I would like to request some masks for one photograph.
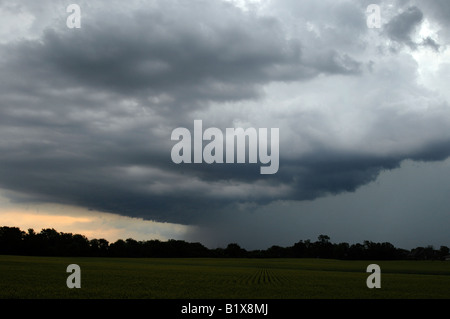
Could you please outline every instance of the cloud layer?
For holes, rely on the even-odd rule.
[[[450,154],[450,130],[449,94],[442,83],[446,80],[450,61],[447,49],[450,6],[447,1],[393,1],[380,3],[383,25],[381,29],[369,29],[366,24],[367,1],[262,1],[247,5],[221,1],[194,1],[164,0],[144,4],[139,1],[109,2],[108,6],[81,1],[82,29],[68,29],[65,24],[67,2],[56,5],[44,0],[39,6],[31,1],[0,1],[2,30],[16,30],[4,37],[0,46],[0,187],[23,194],[12,200],[67,204],[158,221],[194,224],[214,214],[250,204],[259,207],[281,200],[304,201],[355,190],[375,180],[381,171],[397,168],[406,159],[429,161],[445,160]],[[175,165],[170,160],[172,130],[178,127],[193,128],[194,119],[201,119],[206,127],[249,127],[280,128],[280,170],[275,176],[260,176],[259,165]]]

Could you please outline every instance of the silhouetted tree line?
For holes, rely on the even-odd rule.
[[[7,255],[92,257],[170,257],[183,258],[203,257],[226,258],[314,258],[364,260],[403,260],[407,259],[424,260],[443,260],[449,256],[450,249],[442,245],[438,251],[431,246],[423,247],[418,247],[409,251],[395,247],[389,243],[378,243],[367,241],[351,245],[347,243],[341,243],[335,244],[330,242],[330,237],[321,234],[316,241],[302,240],[289,247],[273,246],[265,250],[257,250],[247,251],[234,242],[223,248],[209,249],[199,243],[190,243],[180,240],[169,240],[164,242],[159,240],[137,241],[131,238],[124,240],[120,239],[111,244],[105,239],[89,239],[82,235],[69,233],[58,232],[54,229],[43,229],[37,234],[32,228],[25,232],[16,227],[6,227],[0,227],[0,254]]]

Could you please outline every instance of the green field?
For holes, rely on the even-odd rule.
[[[363,298],[450,298],[450,262],[432,261],[382,261],[378,262],[305,259],[170,259],[69,258],[0,256],[0,298],[119,298],[201,299],[279,299],[338,298],[352,299]],[[366,280],[369,274],[364,271],[371,262],[381,266],[381,289],[367,289]],[[78,264],[81,268],[81,289],[68,289],[65,281],[70,274],[65,271],[69,264]]]

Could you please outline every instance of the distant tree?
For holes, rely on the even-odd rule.
[[[89,256],[89,251],[90,247],[89,245],[89,241],[85,236],[78,234],[76,234],[72,236],[72,240],[70,246],[67,248],[70,255],[73,256]]]
[[[308,250],[309,249],[311,245],[311,241],[312,240],[308,239],[304,241],[305,246]]]
[[[27,232],[24,237],[25,253],[27,255],[37,255],[39,252],[41,248],[38,241],[38,237],[34,229],[30,228]]]
[[[16,227],[9,227],[5,226],[0,228],[0,254],[20,254],[24,252],[24,244],[23,240],[25,233]]]
[[[332,244],[328,235],[320,235],[315,243],[308,240],[300,241],[289,247],[272,246],[265,250],[247,251],[235,243],[231,243],[225,248],[208,249],[200,243],[192,243],[173,239],[163,242],[158,240],[138,241],[131,238],[124,240],[120,239],[111,244],[106,239],[95,239],[89,240],[84,235],[59,232],[52,228],[43,229],[37,234],[31,227],[26,233],[15,227],[2,226],[0,230],[0,254],[16,254],[54,256],[90,256],[113,257],[194,257],[273,258],[323,258],[373,260],[415,259],[422,260],[434,260],[441,259],[450,254],[450,249],[446,246],[441,246],[438,251],[431,246],[415,248],[409,251],[397,248],[389,242],[378,243],[365,240],[362,244],[358,243],[351,245],[347,243]]]
[[[108,254],[109,246],[109,242],[105,239],[93,239],[89,241],[90,253],[91,256],[106,257]]]
[[[55,256],[61,253],[61,252],[58,248],[58,244],[60,237],[59,233],[54,229],[50,229],[42,229],[37,238],[39,244],[42,248],[40,253],[43,255],[49,256]]]
[[[439,259],[442,260],[447,256],[450,254],[450,248],[446,246],[441,246],[438,253]]]
[[[320,235],[317,242],[313,244],[313,250],[312,255],[317,258],[331,258],[333,253],[333,246],[330,242],[330,237],[326,235]]]
[[[293,245],[292,250],[293,257],[298,258],[304,258],[308,256],[308,249],[305,243],[301,240]]]
[[[131,238],[129,238],[125,240],[126,246],[126,255],[129,257],[142,257],[141,247],[141,243]]]
[[[347,259],[348,257],[349,250],[350,246],[348,243],[340,243],[333,246],[333,248],[332,257],[335,259]]]
[[[324,244],[328,244],[330,241],[330,237],[326,235],[319,235],[318,238],[319,243]]]
[[[157,240],[149,240],[142,243],[143,255],[146,257],[164,257],[164,249],[163,244],[161,241]]]
[[[438,255],[436,251],[435,251],[433,246],[432,245],[428,245],[430,246],[425,247],[424,252],[424,258],[427,260],[433,260],[438,259]]]
[[[89,241],[90,253],[91,256],[99,256],[100,254],[100,247],[99,240],[97,239],[93,239]]]
[[[239,246],[238,244],[234,243],[230,243],[225,250],[225,256],[227,257],[238,258],[245,257],[245,255],[246,251]]]
[[[267,250],[264,257],[271,258],[285,258],[289,257],[289,252],[288,248],[281,247],[276,245],[272,246]]]
[[[349,248],[348,255],[349,259],[356,260],[363,260],[365,259],[364,246],[359,243],[358,243],[351,245]]]
[[[126,257],[128,256],[126,247],[127,247],[126,243],[124,240],[120,239],[110,245],[110,249],[109,249],[111,257]]]
[[[198,242],[194,243],[188,243],[188,247],[189,252],[188,257],[211,257],[212,255],[208,248],[207,248],[200,243]]]

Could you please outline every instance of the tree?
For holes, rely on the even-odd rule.
[[[4,226],[6,227],[0,227],[0,254],[20,254],[24,252],[24,245],[23,240],[25,233],[16,227],[10,227]]]
[[[438,254],[439,255],[439,259],[443,260],[444,258],[450,254],[450,248],[446,246],[441,246]]]
[[[306,244],[301,240],[293,245],[292,249],[293,255],[293,257],[298,258],[303,258],[307,257],[307,249],[308,251]]]
[[[319,235],[318,237],[318,241],[322,244],[328,244],[330,240],[330,237],[326,235]]]
[[[90,255],[92,256],[96,256],[103,257],[107,256],[109,247],[109,242],[105,239],[93,239],[89,241],[90,251]]]
[[[127,256],[130,257],[142,257],[141,254],[141,243],[131,238],[129,238],[125,240],[126,246]]]
[[[24,249],[26,254],[29,255],[36,255],[38,252],[40,247],[38,241],[38,237],[34,229],[30,228],[27,233],[24,237]]]
[[[275,246],[271,246],[266,252],[266,257],[271,258],[284,258],[288,257],[289,252],[287,248],[279,247],[281,246],[273,245]]]
[[[424,256],[426,260],[432,260],[437,259],[437,253],[432,245],[428,245],[424,250]]]
[[[126,246],[126,242],[124,240],[120,239],[110,245],[110,249],[109,249],[111,256],[116,257],[125,257],[127,254]]]
[[[333,258],[338,259],[344,259],[348,258],[348,253],[350,246],[348,243],[340,243],[333,246]]]
[[[38,240],[39,244],[42,248],[43,249],[39,252],[43,255],[46,255],[55,256],[62,253],[60,252],[58,245],[60,240],[60,236],[58,232],[54,229],[50,229],[42,229],[40,233],[36,236],[38,236],[37,240]]]
[[[230,243],[225,250],[225,256],[235,258],[244,257],[246,251],[239,246],[238,244],[234,243]]]
[[[89,241],[85,236],[78,234],[76,234],[72,236],[71,241],[69,245],[69,247],[65,247],[67,250],[68,255],[75,256],[88,256],[89,254]]]
[[[313,247],[314,247],[314,257],[323,258],[331,258],[332,256],[333,250],[333,246],[330,242],[330,237],[326,235],[321,235],[319,236],[318,237],[318,242],[315,243]]]

